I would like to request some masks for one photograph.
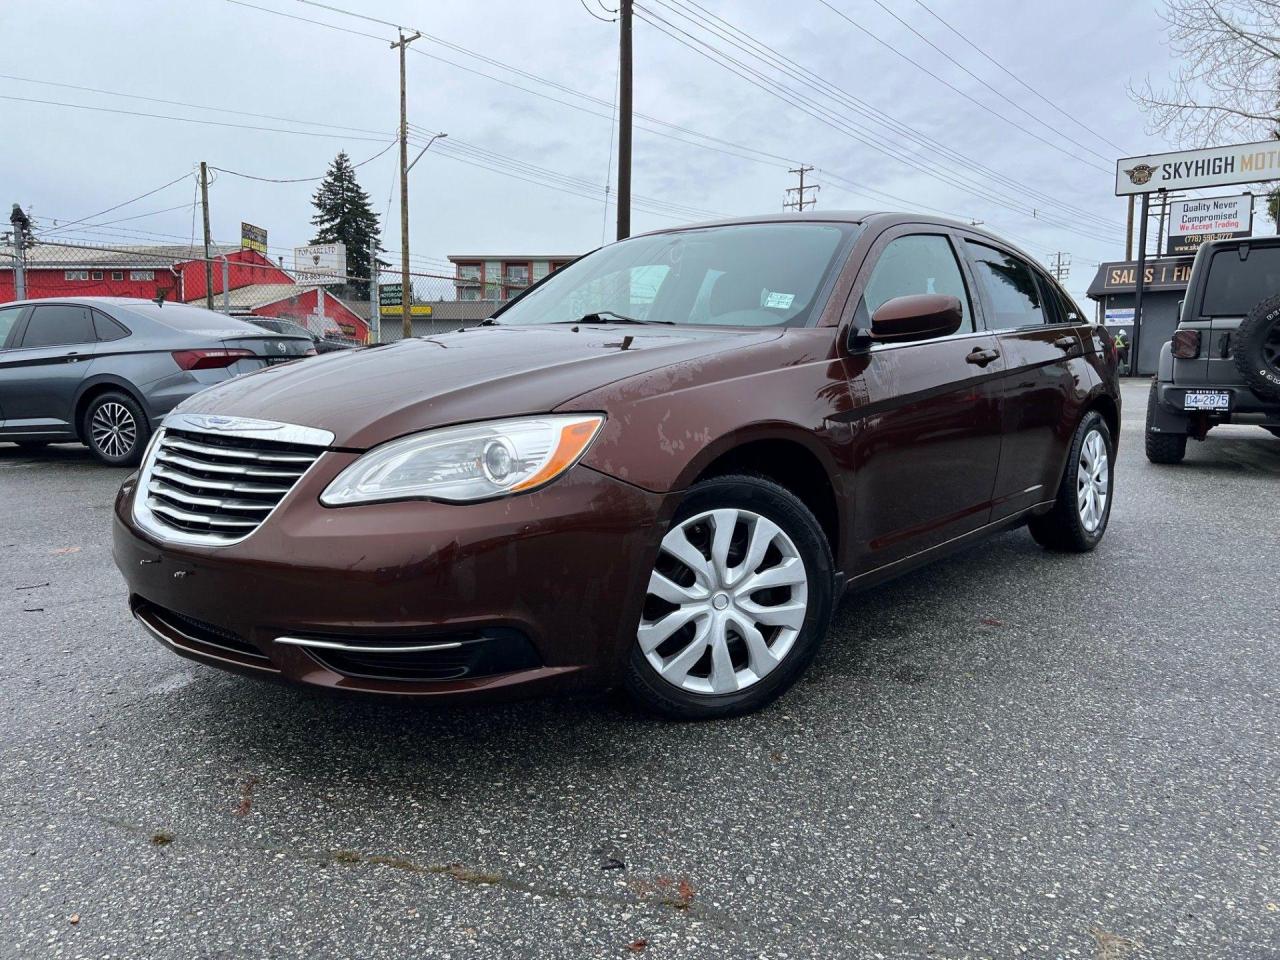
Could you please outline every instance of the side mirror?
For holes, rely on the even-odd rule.
[[[897,297],[885,302],[873,313],[869,335],[872,342],[902,342],[950,335],[959,329],[963,321],[963,310],[961,302],[957,296],[937,294],[917,294]]]

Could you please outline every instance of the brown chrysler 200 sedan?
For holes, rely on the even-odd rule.
[[[480,328],[326,356],[247,375],[192,397],[168,416],[115,504],[115,552],[136,618],[167,647],[204,664],[342,690],[429,697],[494,696],[623,685],[646,706],[675,717],[735,714],[764,704],[791,685],[815,655],[841,591],[877,582],[1019,523],[1052,550],[1090,551],[1108,525],[1120,405],[1113,343],[1032,260],[990,234],[956,223],[898,214],[807,212],[659,231],[599,249],[534,285]]]

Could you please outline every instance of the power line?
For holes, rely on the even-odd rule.
[[[1111,172],[1110,168],[1098,165],[1075,156],[1061,146],[1046,139],[1025,127],[1013,121],[932,71],[927,67],[898,50],[895,46],[860,24],[826,0],[816,0],[821,4],[882,46],[934,79],[1005,123],[1021,131],[1034,139],[1071,158],[1105,172]]]
[[[187,173],[158,187],[101,211],[60,226],[54,229],[62,230],[106,214],[155,194],[185,179],[192,175]]]
[[[871,0],[878,6],[943,57],[1002,100],[1042,126],[1105,162],[1115,159],[1099,152],[1050,125],[983,79],[922,33],[887,6],[880,0]]]
[[[976,44],[949,22],[921,0],[915,0],[916,3],[979,54],[1046,104],[1084,130],[1123,153],[1132,152],[1097,132],[1031,86]]]
[[[0,99],[11,101],[58,106],[90,111],[167,120],[179,122],[238,129],[242,129],[318,137],[337,138],[381,143],[386,142],[383,138],[276,128],[151,113],[98,106],[95,106],[0,94]]]
[[[616,17],[614,18],[602,16],[594,12],[585,0],[579,0],[584,10],[594,18],[603,22],[609,23],[616,22]]]
[[[850,122],[847,118],[809,102],[802,94],[765,76],[747,65],[674,25],[646,8],[638,7],[644,20],[656,29],[756,86],[858,142],[903,164],[912,166],[943,182],[967,191],[1015,212],[1052,222],[1046,217],[1040,217],[1034,208],[1023,208],[981,186],[956,180],[959,175],[926,167],[911,156],[895,153],[876,139],[875,133]],[[1103,242],[1111,241],[1081,228],[1058,222],[1057,226]],[[689,39],[695,46],[670,31],[672,30]],[[665,29],[660,23],[672,29]]]
[[[817,74],[710,11],[695,0],[656,0],[662,5],[747,54],[753,59],[761,60],[818,93],[852,109],[861,116],[907,138],[930,152],[948,158],[990,180],[1092,220],[1107,228],[1119,230],[1117,224],[1036,190],[964,155],[947,145],[900,121]],[[745,65],[687,33],[679,31],[685,36],[765,80],[777,84]],[[958,177],[972,182],[965,175],[948,170],[946,175],[953,180]],[[921,168],[920,163],[891,154],[895,159]],[[877,143],[870,145],[881,152],[887,152]],[[880,139],[884,135],[863,131]],[[695,51],[717,62],[702,51]],[[695,8],[702,13],[689,11],[689,7]],[[802,96],[795,91],[789,91],[795,96]],[[671,3],[681,8],[675,11]]]
[[[273,178],[247,174],[216,166],[210,164],[210,168],[233,176],[262,182],[279,183],[293,183],[314,182],[324,180],[328,173],[316,177],[296,178]],[[351,169],[356,169],[374,161],[388,152],[398,141],[392,140],[381,150],[367,159],[351,165]]]

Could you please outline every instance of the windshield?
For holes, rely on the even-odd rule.
[[[497,324],[541,324],[596,320],[603,323],[636,320],[644,322],[736,326],[800,326],[808,322],[819,304],[825,285],[860,227],[851,223],[785,222],[708,227],[629,239],[603,248],[561,269],[497,316]]]

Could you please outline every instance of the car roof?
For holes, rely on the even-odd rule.
[[[962,229],[1018,251],[1034,262],[1039,262],[1009,240],[969,222],[943,216],[888,210],[811,210],[802,212],[773,213],[734,217],[661,228],[646,232],[638,236],[650,236],[703,228],[745,224],[799,222],[870,224],[885,228],[903,224],[930,225]]]
[[[1244,244],[1252,246],[1271,246],[1280,245],[1280,236],[1244,236],[1240,237],[1229,238],[1204,242],[1199,249],[1202,250],[1206,249],[1210,251],[1223,248],[1234,248]]]

